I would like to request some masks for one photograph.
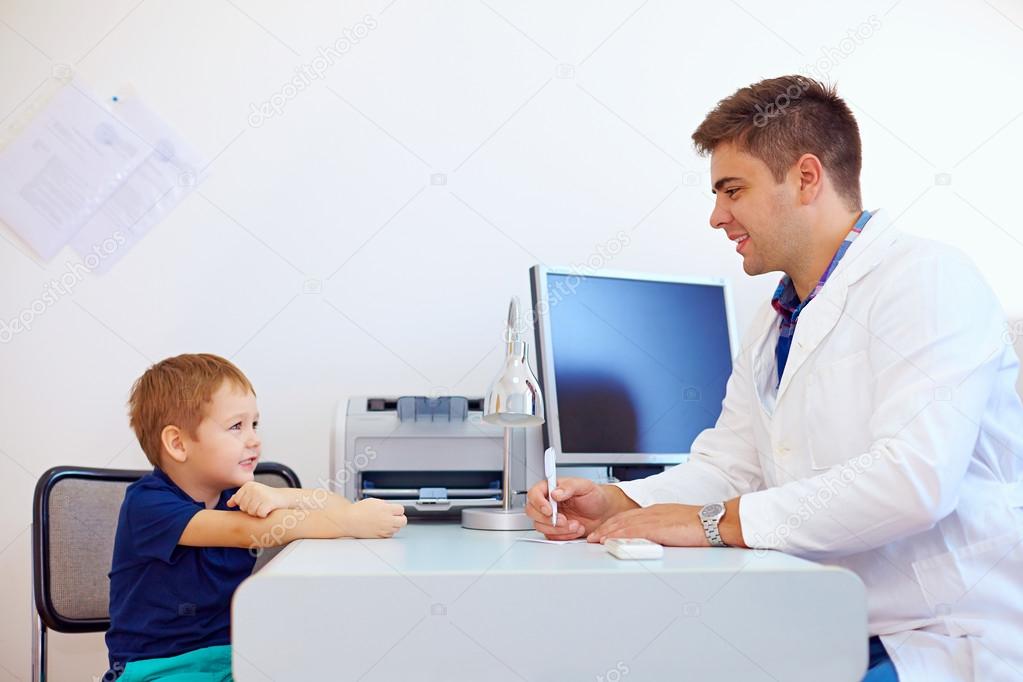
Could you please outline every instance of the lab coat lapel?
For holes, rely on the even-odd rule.
[[[775,402],[774,398],[777,375],[775,356],[775,348],[778,336],[777,328],[778,324],[778,316],[772,306],[767,313],[762,335],[756,340],[752,351],[754,391],[763,412],[768,418],[773,414]]]
[[[821,291],[807,306],[800,315],[793,338],[781,383],[778,389],[777,402],[780,402],[805,361],[828,335],[840,319],[844,309],[848,285],[841,279],[836,280],[833,275]]]

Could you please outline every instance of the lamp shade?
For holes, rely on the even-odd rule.
[[[511,427],[521,427],[538,425],[544,423],[544,406],[542,393],[538,382],[530,369],[527,359],[527,343],[521,339],[519,323],[519,305],[517,297],[513,297],[509,307],[508,323],[505,336],[507,342],[505,362],[500,372],[493,382],[486,396],[483,419],[487,423]]]

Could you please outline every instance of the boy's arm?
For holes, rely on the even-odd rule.
[[[201,510],[194,515],[182,533],[177,544],[196,547],[222,547],[255,548],[279,546],[300,538],[335,538],[342,537],[383,538],[392,536],[407,523],[402,506],[377,500],[364,500],[357,504],[352,504],[340,496],[330,495],[321,508],[303,509],[276,509],[263,518],[238,511]]]
[[[293,509],[318,509],[323,507],[325,503],[344,506],[352,503],[346,498],[321,488],[308,489],[300,488],[278,488],[287,503],[281,507]]]
[[[227,507],[236,507],[242,511],[254,516],[265,517],[271,512],[277,509],[325,509],[330,506],[340,507],[349,504],[348,500],[325,489],[277,488],[253,481],[250,481],[241,486],[227,502]]]
[[[328,538],[343,537],[345,533],[343,523],[321,510],[303,510],[281,509],[272,512],[265,518],[252,516],[247,513],[205,509],[195,514],[181,535],[178,544],[196,547],[228,547],[245,548],[278,546],[300,538]]]

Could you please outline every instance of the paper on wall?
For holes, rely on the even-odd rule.
[[[144,159],[74,237],[71,243],[73,249],[88,262],[96,263],[92,270],[102,273],[108,269],[156,224],[162,220],[203,179],[206,165],[198,154],[134,95],[119,96],[113,108],[119,120],[147,143],[148,149]]]
[[[0,218],[5,222],[44,259],[49,260],[65,245],[144,158],[145,150],[141,143],[78,86],[72,82],[57,92],[49,103],[23,131],[0,152]]]
[[[49,260],[69,242],[91,271],[104,272],[154,225],[167,215],[202,179],[205,166],[200,156],[133,94],[117,97],[111,110],[72,79],[0,153],[0,217],[44,259]]]

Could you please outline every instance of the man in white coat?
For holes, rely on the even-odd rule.
[[[746,274],[785,273],[774,297],[756,317],[735,359],[718,422],[695,440],[689,462],[643,480],[601,486],[580,478],[563,478],[552,496],[560,504],[557,525],[552,525],[545,481],[530,489],[526,508],[537,529],[551,539],[638,537],[673,546],[731,546],[772,549],[853,570],[866,583],[871,657],[865,681],[1022,680],[1023,668],[1023,408],[1014,387],[1020,367],[1008,337],[1004,314],[989,287],[969,260],[953,248],[898,231],[886,211],[862,211],[859,184],[861,157],[858,127],[849,108],[833,89],[800,75],[764,80],[721,101],[692,136],[699,151],[710,156],[715,205],[709,222],[735,243]]]

